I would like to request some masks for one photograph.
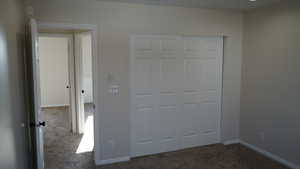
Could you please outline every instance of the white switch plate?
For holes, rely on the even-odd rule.
[[[119,96],[120,92],[120,86],[118,85],[110,85],[109,88],[109,93],[113,95],[114,96]]]

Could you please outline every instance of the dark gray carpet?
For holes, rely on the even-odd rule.
[[[70,132],[70,127],[68,124],[68,107],[58,107],[56,108],[45,108],[42,110],[44,115],[44,119],[47,125],[44,130],[44,139],[45,169],[88,169],[93,167],[93,152],[89,152],[80,154],[76,154],[76,151],[81,140],[83,135],[75,134]],[[92,114],[92,104],[86,104],[85,107],[86,117]]]
[[[135,158],[128,162],[119,163],[110,165],[100,166],[94,166],[93,158],[93,154],[92,152],[80,154],[75,153],[81,139],[82,135],[78,135],[70,133],[66,121],[67,115],[66,117],[67,108],[58,108],[54,109],[44,109],[46,121],[48,125],[45,129],[45,135],[44,139],[45,143],[45,161],[46,169],[289,169],[239,144],[229,146],[225,146],[221,144],[206,146],[161,154]]]
[[[96,168],[99,169],[289,169],[285,167],[259,154],[258,154],[239,144],[227,146],[220,144],[206,146],[195,148],[193,148],[175,152],[166,153],[138,158],[132,159],[131,161],[122,163],[103,166]]]

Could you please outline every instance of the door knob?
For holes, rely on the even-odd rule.
[[[46,125],[45,121],[40,121],[38,125],[38,127],[42,126],[45,127]]]
[[[83,90],[81,92],[83,95],[85,91]]]
[[[39,121],[37,124],[32,122],[31,124],[30,122],[30,126],[33,127],[41,127],[41,126],[45,127],[46,125],[45,121]]]

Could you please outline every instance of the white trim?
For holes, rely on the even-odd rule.
[[[74,47],[74,39],[72,35],[70,34],[69,42],[68,44],[69,56],[68,61],[69,65],[69,89],[70,93],[69,93],[70,109],[70,113],[69,117],[71,118],[71,126],[72,132],[76,133],[76,109],[75,92],[76,85],[75,82],[75,70],[74,72],[75,67],[74,62],[75,64]]]
[[[71,105],[69,104],[53,104],[49,105],[41,105],[42,108],[46,108],[55,107],[66,107]],[[83,104],[91,104],[94,102],[86,102]]]
[[[293,169],[300,169],[300,166],[297,165],[276,155],[273,154],[254,145],[248,143],[244,141],[240,140],[240,144],[241,144],[259,153],[261,153],[261,154],[266,156],[282,164]]]
[[[96,25],[86,24],[79,24],[63,23],[54,23],[42,22],[38,22],[38,25],[39,29],[52,29],[69,30],[82,30],[95,31],[97,30],[97,26]]]
[[[31,64],[29,64],[30,68],[31,78],[32,83],[30,83],[32,90],[29,92],[32,92],[30,96],[31,96],[32,100],[33,108],[32,106],[30,117],[34,118],[29,120],[34,123],[37,124],[42,120],[41,117],[41,100],[40,69],[39,63],[38,40],[38,28],[37,23],[35,19],[31,18],[29,21],[28,30],[29,40],[31,53],[29,53],[30,59],[31,60],[29,60]],[[33,165],[34,165],[36,169],[45,169],[44,158],[44,149],[43,132],[43,128],[41,127],[35,127],[32,131],[33,141],[32,139],[35,149],[32,155],[37,157],[35,157],[34,161],[35,161]]]
[[[77,131],[80,135],[81,134],[84,132],[84,118],[85,114],[84,109],[84,97],[81,91],[83,88],[83,73],[82,66],[83,62],[82,57],[82,48],[81,33],[74,32],[76,33],[73,34],[74,42],[74,49],[75,69],[75,84],[76,88],[75,89],[76,111],[76,115],[77,119],[76,120],[77,127]]]
[[[238,139],[231,139],[233,140],[228,140],[223,142],[223,143],[225,146],[228,145],[236,144],[240,143],[240,140]]]
[[[93,63],[92,67],[93,81],[93,100],[95,105],[94,116],[94,160],[100,159],[100,146],[100,140],[99,136],[100,132],[99,126],[100,120],[100,87],[99,83],[100,79],[100,67],[99,63],[100,59],[98,55],[97,29],[97,25],[85,24],[80,24],[58,23],[53,23],[39,22],[38,24],[38,28],[40,29],[44,29],[75,30],[81,30],[90,31],[92,35],[92,55]]]
[[[69,37],[73,38],[72,35],[73,34],[68,32],[64,33],[60,33],[52,32],[54,33],[48,32],[44,31],[46,32],[40,32],[39,30],[39,37],[60,37],[71,38]]]
[[[135,100],[133,99],[135,94],[134,91],[134,84],[133,82],[134,78],[133,73],[134,75],[134,71],[133,64],[134,66],[133,50],[132,46],[134,45],[134,40],[136,35],[130,35],[129,48],[129,66],[130,70],[129,75],[130,82],[129,83],[130,87],[129,94],[130,98],[129,99],[129,111],[130,109],[129,116],[129,128],[129,142],[130,140],[129,147],[129,153],[132,158],[134,156],[132,151],[134,146],[133,141],[134,143],[134,137],[132,129],[133,129],[133,108],[135,103],[133,101]]]
[[[69,104],[53,104],[49,105],[41,105],[41,108],[45,108],[58,107],[66,107],[71,105]]]
[[[96,160],[96,165],[103,165],[116,163],[121,162],[125,162],[130,160],[130,157],[128,156],[124,156],[126,157],[121,157],[115,158],[104,160]]]
[[[169,38],[180,37],[191,38],[210,37],[216,38],[220,37],[224,39],[226,36],[222,34],[218,35],[194,35],[178,34],[152,34],[136,33],[132,33],[131,32],[130,37],[158,37]]]

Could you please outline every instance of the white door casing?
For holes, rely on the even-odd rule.
[[[223,41],[223,37],[196,37],[166,36],[136,35],[131,38],[131,144],[131,156],[139,156],[176,150],[191,147],[216,143],[220,141],[221,96],[222,82],[222,71]]]
[[[75,73],[76,93],[76,102],[77,122],[77,132],[79,133],[83,133],[84,131],[85,116],[84,107],[84,93],[85,95],[84,86],[84,82],[83,67],[83,63],[82,44],[82,34],[80,33],[76,33],[74,34],[75,44]]]
[[[97,46],[98,42],[97,40],[98,38],[97,33],[98,29],[96,25],[86,24],[79,24],[55,23],[39,22],[38,24],[38,28],[40,29],[57,30],[76,30],[89,31],[91,32],[92,48],[92,67],[93,91],[94,114],[94,140],[95,144],[94,151],[94,160],[96,161],[101,158],[100,157],[100,150],[99,146],[100,138],[99,133],[102,133],[100,132],[99,123],[100,119],[99,115],[100,111],[101,110],[99,105],[100,103],[99,86],[100,80],[99,76],[100,62],[99,58],[97,54],[98,53]]]
[[[68,58],[69,62],[68,63],[69,69],[68,74],[69,72],[69,83],[70,83],[69,87],[70,109],[70,113],[69,117],[71,121],[71,129],[73,133],[77,133],[78,132],[77,130],[76,105],[76,94],[75,69],[75,65],[74,46],[74,40],[73,35],[70,35],[68,39],[69,39],[68,44],[69,57]]]
[[[31,124],[32,130],[30,130],[34,133],[31,133],[33,140],[34,145],[33,146],[34,148],[35,164],[34,164],[37,169],[44,169],[44,164],[43,131],[43,125],[41,125],[42,121],[41,106],[41,99],[40,84],[39,65],[38,44],[38,33],[37,24],[35,20],[34,19],[30,19],[29,24],[29,41],[31,48],[29,59],[31,63],[28,64],[32,67],[30,67],[31,77],[32,82],[31,85],[32,93],[30,93],[30,96],[33,97],[32,103],[33,105],[32,111],[30,117],[31,115]]]

